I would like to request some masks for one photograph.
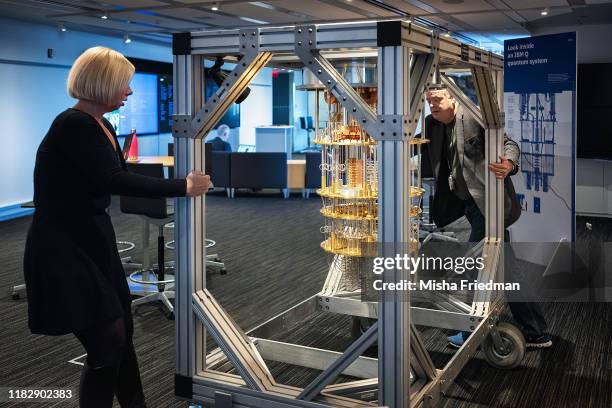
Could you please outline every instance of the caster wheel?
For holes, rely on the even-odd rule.
[[[517,327],[508,323],[502,322],[497,325],[497,329],[504,345],[504,349],[500,350],[496,348],[491,336],[489,335],[482,345],[486,361],[493,367],[501,369],[511,369],[519,366],[525,354],[526,346],[525,340],[523,335]]]
[[[227,273],[227,272],[226,268],[221,268],[220,270],[220,274],[222,275],[226,275]]]
[[[19,300],[20,298],[20,297],[19,293],[13,293],[12,295],[12,299],[15,300]]]
[[[168,315],[168,319],[171,320],[175,320],[175,316],[174,312],[170,312]]]

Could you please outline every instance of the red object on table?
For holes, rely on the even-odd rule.
[[[132,129],[131,132],[131,143],[128,155],[128,161],[137,161],[138,159],[138,144],[136,132],[136,129]]]

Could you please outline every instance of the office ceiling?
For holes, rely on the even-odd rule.
[[[230,0],[102,0],[98,1],[56,0],[0,0],[0,16],[59,26],[63,24],[68,29],[123,36],[128,33],[133,39],[170,43],[172,32],[194,31],[204,29],[229,28],[294,23],[395,18],[408,16],[427,19],[441,29],[468,36],[485,47],[503,44],[504,38],[526,35],[542,27],[605,24],[612,22],[612,1],[592,0],[374,0],[274,0],[252,1]],[[546,8],[547,16],[541,15]]]

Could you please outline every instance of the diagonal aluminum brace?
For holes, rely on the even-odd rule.
[[[229,74],[216,93],[212,95],[201,110],[191,120],[190,127],[184,120],[185,118],[177,116],[173,117],[175,124],[173,128],[174,135],[178,137],[192,137],[198,139],[204,138],[213,127],[242,93],[252,80],[269,61],[273,55],[269,52],[249,52],[237,63],[234,69]]]
[[[460,105],[464,107],[478,123],[478,124],[484,128],[484,124],[483,117],[482,113],[479,107],[472,100],[467,97],[464,93],[453,81],[449,79],[446,75],[442,74],[441,77],[441,81],[447,88],[450,94],[458,101]]]
[[[416,129],[420,115],[421,115],[424,103],[424,94],[432,80],[438,64],[438,58],[437,54],[414,54],[413,52],[410,67],[409,90],[409,136],[413,135]]]
[[[348,347],[341,357],[340,357],[318,376],[313,382],[306,386],[297,398],[309,401],[315,398],[323,389],[334,381],[338,375],[344,371],[350,365],[377,340],[378,322],[376,322],[358,339]]]
[[[481,67],[472,67],[472,74],[474,79],[474,83],[479,102],[485,129],[499,129],[504,127],[504,114],[500,109],[497,99],[496,91],[496,87],[493,82],[492,71]]]
[[[317,33],[316,25],[295,26],[295,53],[309,70],[313,73],[347,110],[350,115],[376,140],[402,140],[410,136],[408,130],[408,118],[401,115],[378,115],[360,96],[346,80],[336,69],[319,51],[316,47],[317,41],[316,37]]]
[[[195,314],[204,324],[219,346],[234,366],[249,388],[260,391],[267,391],[273,388],[276,384],[263,359],[252,342],[216,301],[206,288],[193,294],[192,307]]]

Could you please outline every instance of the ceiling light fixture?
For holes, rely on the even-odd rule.
[[[105,13],[101,15],[100,18],[104,20],[108,19],[107,13]]]
[[[254,19],[252,18],[239,16],[238,18],[244,21],[250,22],[256,24],[268,24],[268,22],[266,21]]]
[[[66,32],[67,30],[64,24],[65,23],[59,23],[58,26],[58,30],[62,32]]]
[[[541,15],[543,16],[547,16],[549,13],[549,8],[547,7],[545,8],[541,11]]]
[[[124,43],[128,44],[131,43],[132,40],[131,39],[128,34],[125,34],[124,37]]]
[[[218,11],[220,7],[219,4],[219,2],[215,2],[211,8],[212,11]]]

